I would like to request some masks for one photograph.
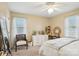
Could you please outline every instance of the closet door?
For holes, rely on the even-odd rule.
[[[79,16],[71,16],[69,17],[65,20],[65,29],[64,33],[65,37],[78,38],[79,28],[78,29],[79,19],[78,20]]]

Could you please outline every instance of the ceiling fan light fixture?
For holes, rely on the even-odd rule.
[[[52,14],[54,11],[54,9],[50,8],[48,10],[48,14]]]

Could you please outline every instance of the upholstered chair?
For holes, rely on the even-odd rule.
[[[26,49],[28,49],[28,42],[26,38],[26,34],[18,34],[16,35],[15,46],[15,51],[17,51],[17,47],[20,46],[24,46],[22,45],[26,46]]]

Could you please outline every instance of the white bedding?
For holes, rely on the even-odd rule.
[[[64,46],[69,44],[72,43],[72,42],[77,40],[78,39],[66,38],[58,38],[58,39],[46,41],[41,47],[39,51],[39,54],[42,55],[46,55],[51,56],[51,55],[55,56],[56,55],[60,55],[59,52],[60,48],[64,47]]]
[[[79,56],[79,41],[76,41],[72,43],[68,45],[67,45],[60,49],[59,54],[62,56]]]

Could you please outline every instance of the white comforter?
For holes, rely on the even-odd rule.
[[[60,49],[67,45],[75,41],[77,41],[77,39],[72,39],[72,38],[59,38],[54,40],[50,40],[45,42],[41,47],[41,48],[40,48],[39,53],[40,55],[47,55],[47,56],[50,56],[53,55],[53,56],[60,55],[61,52],[59,54]],[[62,51],[62,50],[61,50]],[[63,54],[63,53],[62,54]]]
[[[68,45],[67,45],[60,49],[59,54],[62,56],[79,56],[79,41],[76,41],[72,43]]]

